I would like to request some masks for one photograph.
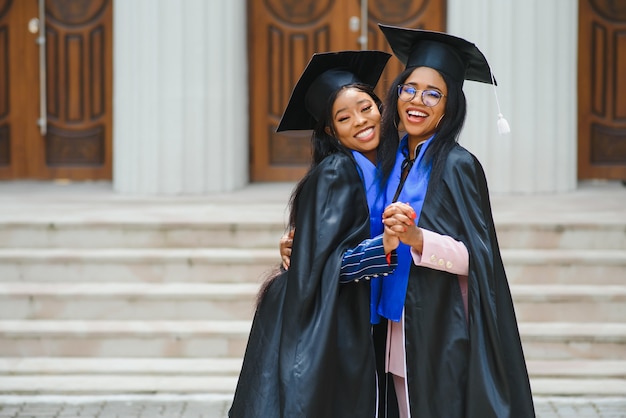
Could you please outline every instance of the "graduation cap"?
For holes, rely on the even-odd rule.
[[[387,62],[391,55],[381,51],[343,51],[339,52],[319,53],[313,55],[295,86],[285,111],[276,132],[291,130],[307,130],[314,129],[317,120],[323,118],[331,95],[344,86],[355,83],[363,83],[374,87],[378,81]]]
[[[464,39],[441,32],[404,28],[379,24],[378,26],[385,36],[396,57],[404,64],[406,68],[423,66],[432,68],[446,74],[456,81],[462,84],[465,79],[494,85],[494,92],[497,84],[486,58],[476,45]],[[498,109],[498,130],[501,134],[511,132],[508,123],[501,114],[496,92],[496,101]]]
[[[464,79],[491,84],[496,84],[486,59],[476,45],[464,39],[441,32],[403,28],[379,24],[379,28],[385,36],[394,53],[407,68],[412,67],[426,66],[447,74],[455,80],[462,83]]]

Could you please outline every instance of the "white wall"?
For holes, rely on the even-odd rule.
[[[466,82],[464,88],[468,101],[468,118],[460,141],[481,160],[487,174],[491,191],[495,193],[545,193],[574,190],[577,185],[577,56],[578,14],[577,0],[471,0],[448,0],[448,32],[474,42],[488,59],[499,85],[497,92],[502,112],[509,121],[512,133],[506,136],[498,135],[496,125],[497,111],[493,88],[483,83]]]
[[[203,194],[237,189],[248,183],[248,105],[245,0],[116,0],[114,4],[114,130],[113,134],[114,152],[113,185],[117,192],[132,194]]]

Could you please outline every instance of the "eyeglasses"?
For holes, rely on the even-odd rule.
[[[440,102],[441,98],[446,96],[438,91],[434,90],[418,90],[413,86],[409,84],[401,84],[397,86],[398,98],[404,101],[408,102],[414,99],[419,92],[421,92],[421,98],[422,102],[425,106],[432,107],[436,106]]]

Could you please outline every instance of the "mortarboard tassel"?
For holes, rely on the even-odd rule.
[[[500,135],[502,135],[510,133],[510,127],[507,120],[505,119],[501,113],[498,116],[497,125],[498,131]]]
[[[501,112],[498,98],[497,94],[495,78],[491,72],[492,84],[494,89],[494,93],[498,110],[498,116],[497,125],[498,133],[501,135],[507,134],[511,132],[509,124],[507,120],[506,120]]]

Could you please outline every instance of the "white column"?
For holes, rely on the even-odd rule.
[[[493,88],[485,84],[467,81],[464,88],[468,102],[468,116],[460,142],[480,159],[486,171],[492,193],[545,193],[569,191],[577,187],[577,61],[578,9],[576,1],[568,0],[543,1],[539,0],[516,1],[512,0],[448,0],[448,32],[474,42],[487,57],[498,83],[497,92],[502,112],[509,121],[512,133],[505,136],[498,135],[496,125],[497,111]]]
[[[145,0],[117,1],[114,5],[114,117],[113,126],[114,157],[113,186],[120,193],[157,195],[202,194],[234,190],[248,183],[248,104],[245,0],[222,1],[204,0]]]

